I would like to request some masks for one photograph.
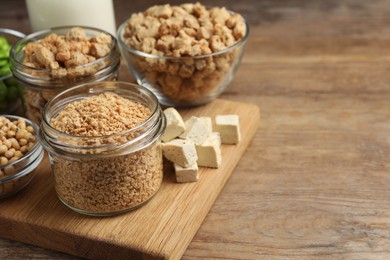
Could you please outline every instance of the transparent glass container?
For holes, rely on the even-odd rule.
[[[249,26],[246,20],[244,21],[246,26],[246,32],[243,38],[231,46],[220,51],[205,55],[180,57],[166,56],[159,56],[137,50],[127,45],[125,35],[126,29],[129,19],[120,25],[117,34],[120,50],[130,70],[136,79],[137,83],[151,90],[158,98],[161,104],[166,106],[183,107],[190,107],[197,106],[208,103],[218,97],[226,88],[232,80],[240,64],[244,52],[244,48],[249,36]]]
[[[25,57],[24,51],[27,44],[31,42],[35,42],[43,39],[53,33],[60,35],[65,35],[74,26],[66,26],[49,29],[30,34],[13,46],[10,56],[10,66],[14,77],[20,84],[24,86],[24,98],[23,102],[26,115],[29,119],[39,124],[41,123],[41,113],[44,106],[50,99],[59,93],[69,88],[83,83],[117,79],[120,62],[120,51],[115,37],[105,31],[98,29],[89,27],[77,26],[84,29],[88,38],[90,38],[102,33],[108,34],[113,38],[110,46],[110,52],[105,56],[83,65],[77,66],[72,73],[68,73],[65,77],[59,70],[53,69],[54,70],[30,67],[23,64]]]
[[[3,174],[0,178],[0,199],[2,199],[13,195],[17,193],[26,187],[30,182],[36,174],[35,170],[41,162],[44,156],[44,151],[40,143],[36,142],[29,152],[28,152],[16,161],[10,162],[0,167],[0,171],[5,172],[6,168],[12,169],[13,174]],[[34,134],[35,136],[38,132],[39,127],[33,122],[21,117],[17,116],[9,115],[5,115],[5,117],[12,121],[16,121],[19,119],[25,120],[27,126],[32,126],[34,129]]]
[[[120,214],[139,207],[151,199],[157,192],[162,182],[163,176],[163,163],[160,137],[165,129],[165,118],[157,99],[154,94],[145,88],[134,84],[122,82],[99,82],[84,84],[67,90],[61,93],[48,102],[43,111],[43,116],[39,138],[43,146],[48,152],[54,176],[55,189],[60,200],[71,209],[83,214],[98,216],[104,216]],[[152,112],[151,116],[143,123],[131,129],[110,135],[93,137],[75,136],[58,131],[51,124],[51,120],[68,104],[74,101],[99,94],[108,91],[114,92],[123,97],[148,107]]]

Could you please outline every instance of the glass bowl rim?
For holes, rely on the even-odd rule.
[[[118,42],[115,36],[108,32],[98,28],[88,26],[72,25],[68,26],[60,26],[42,30],[27,35],[19,41],[14,45],[12,47],[10,53],[10,62],[15,64],[21,69],[26,69],[30,70],[34,72],[49,72],[53,69],[41,68],[36,68],[24,65],[20,60],[14,58],[16,51],[16,46],[23,45],[21,44],[26,44],[32,40],[35,42],[42,39],[44,39],[39,37],[45,35],[47,36],[51,33],[55,33],[56,29],[57,30],[71,29],[75,27],[78,27],[99,33],[104,33],[110,35],[113,42],[112,46],[110,46],[110,52],[104,56],[99,58],[94,61],[82,65],[78,65],[78,67],[85,68],[95,65],[106,59],[112,55],[114,49]]]
[[[120,46],[130,53],[147,58],[164,59],[170,60],[191,59],[202,59],[219,55],[230,51],[244,44],[248,40],[250,32],[249,22],[242,16],[245,25],[246,31],[244,37],[232,45],[219,51],[208,54],[201,55],[195,56],[182,56],[178,57],[172,56],[163,56],[146,53],[142,51],[134,49],[125,44],[123,38],[124,30],[129,21],[131,17],[124,22],[120,25],[117,31],[117,38]],[[232,14],[236,13],[229,10],[226,10]]]

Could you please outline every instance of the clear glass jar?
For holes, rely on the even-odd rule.
[[[165,129],[165,118],[157,99],[154,94],[145,88],[134,84],[122,82],[99,82],[97,83],[89,83],[74,87],[61,93],[48,102],[43,111],[43,115],[39,138],[43,146],[48,152],[54,176],[55,189],[60,200],[71,209],[83,214],[99,216],[116,215],[136,208],[144,204],[155,195],[161,185],[163,177],[163,163],[160,137]],[[132,101],[137,102],[147,107],[152,111],[151,115],[144,123],[125,131],[111,135],[94,137],[73,136],[56,130],[51,124],[51,120],[68,104],[74,101],[99,94],[108,90]]]
[[[71,76],[67,75],[65,76],[58,70],[43,69],[30,67],[23,64],[25,57],[24,51],[27,44],[31,42],[35,42],[43,39],[53,33],[60,35],[65,35],[73,26],[66,26],[49,29],[30,34],[13,46],[10,56],[10,65],[13,75],[18,82],[24,86],[24,96],[23,103],[26,116],[31,120],[39,124],[41,121],[41,112],[46,103],[53,97],[59,93],[71,87],[84,83],[91,82],[95,82],[107,80],[116,80],[120,63],[120,53],[117,41],[114,36],[105,31],[89,27],[77,26],[84,29],[88,38],[90,38],[102,33],[108,34],[113,38],[110,46],[110,52],[105,56],[87,64],[77,66]]]

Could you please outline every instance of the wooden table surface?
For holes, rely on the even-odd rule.
[[[277,1],[253,0],[231,1],[214,0],[203,2],[209,5],[223,5],[244,15],[248,20],[251,27],[251,34],[242,63],[232,83],[221,97],[225,99],[254,103],[260,107],[262,112],[261,127],[185,253],[182,259],[217,258],[242,259],[307,259],[320,258],[343,259],[390,259],[390,53],[390,0],[281,0]],[[69,255],[0,238],[0,259],[75,259]],[[27,33],[31,32],[24,0],[4,0],[0,12],[0,27],[12,28]],[[147,6],[164,1],[114,0],[117,25],[124,21],[132,12],[144,10]],[[123,66],[121,80],[132,78]]]

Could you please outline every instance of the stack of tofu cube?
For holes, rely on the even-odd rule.
[[[161,138],[162,143],[163,154],[165,158],[174,163],[175,174],[177,182],[193,182],[199,179],[199,167],[219,168],[222,160],[221,155],[221,144],[237,144],[241,139],[239,123],[239,119],[237,115],[218,115],[215,119],[214,133],[211,117],[198,117],[192,116],[188,121],[184,122],[178,111],[173,108],[167,108],[164,112],[167,123],[166,129]]]

